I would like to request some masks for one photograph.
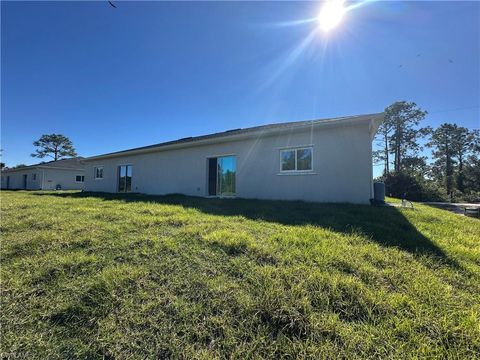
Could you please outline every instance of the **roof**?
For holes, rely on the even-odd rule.
[[[157,151],[173,148],[202,145],[200,144],[233,140],[255,136],[259,136],[279,132],[290,131],[307,127],[328,126],[347,126],[374,121],[375,125],[375,132],[384,116],[384,113],[369,114],[331,118],[291,122],[277,123],[247,128],[239,128],[211,134],[192,137],[188,137],[156,144],[140,147],[99,155],[86,158],[85,161],[94,160],[125,155],[132,155],[140,153]]]
[[[62,169],[69,170],[67,169],[76,170],[83,169],[83,162],[82,164],[83,157],[77,157],[75,158],[71,158],[63,159],[55,161],[44,162],[27,166],[16,168],[7,169],[3,169],[2,172],[10,172],[23,170],[35,168],[45,168],[58,169]]]

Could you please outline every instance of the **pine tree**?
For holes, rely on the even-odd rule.
[[[77,156],[77,154],[70,139],[63,135],[59,134],[51,134],[47,135],[42,135],[41,138],[33,143],[34,146],[38,147],[35,152],[31,154],[32,157],[43,158],[47,156],[51,157],[56,161],[66,157],[73,157]]]

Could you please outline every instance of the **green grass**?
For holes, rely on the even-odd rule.
[[[242,200],[213,200],[178,196],[152,197],[137,195],[122,196],[68,192],[47,192],[1,191],[1,358],[76,358],[121,359],[168,358],[400,358],[478,358],[480,352],[480,221],[426,206],[416,205],[414,209],[384,208],[365,206]]]

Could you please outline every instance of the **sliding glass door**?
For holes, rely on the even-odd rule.
[[[234,196],[236,193],[236,156],[226,156],[222,157],[212,158],[208,159],[208,194],[211,196]]]
[[[130,192],[131,190],[132,174],[132,166],[130,165],[122,165],[118,167],[118,192]]]
[[[236,192],[235,193],[236,177],[236,156],[228,156],[224,157],[218,158],[217,193],[218,196],[234,196]]]

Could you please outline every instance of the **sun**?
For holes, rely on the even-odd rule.
[[[344,0],[328,0],[323,6],[318,17],[319,26],[323,31],[327,32],[333,29],[338,26],[341,22],[346,12],[346,8],[344,6]]]

